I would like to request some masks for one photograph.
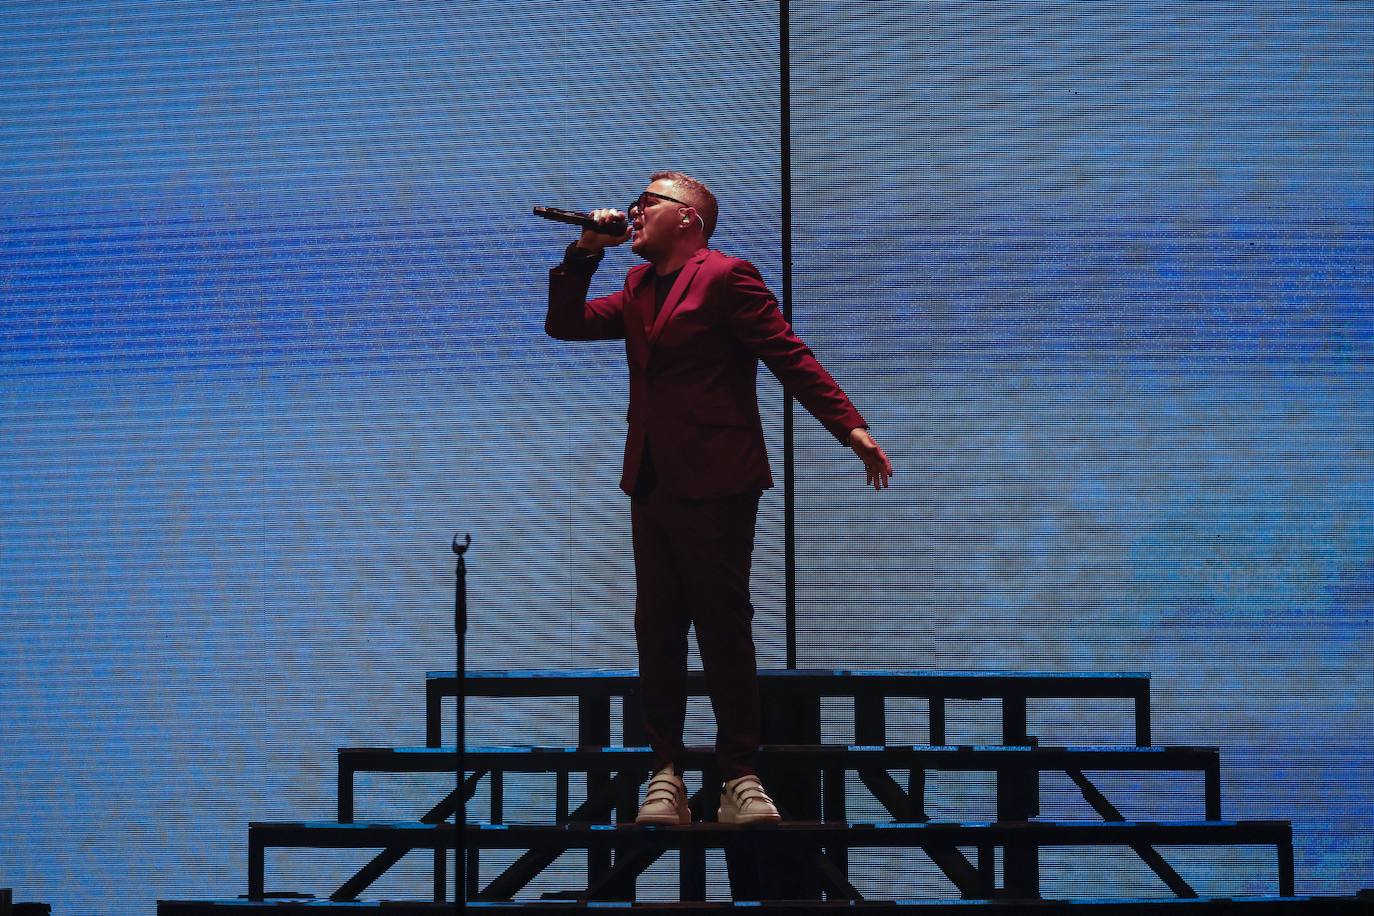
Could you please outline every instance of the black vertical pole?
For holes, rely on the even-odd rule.
[[[456,734],[455,739],[458,804],[455,821],[454,877],[455,883],[453,896],[456,913],[464,908],[466,890],[467,851],[465,840],[465,830],[467,823],[467,796],[463,789],[465,778],[465,641],[467,625],[465,554],[472,542],[471,535],[466,533],[462,544],[455,533],[452,543],[452,550],[457,557],[456,566],[454,624],[456,643],[455,669],[456,687]]]
[[[782,312],[789,324],[792,319],[792,278],[791,149],[790,61],[789,0],[779,0],[780,105],[780,168],[782,279]],[[795,518],[794,411],[794,399],[785,393],[783,421],[784,481],[784,531],[786,668],[797,668]]]

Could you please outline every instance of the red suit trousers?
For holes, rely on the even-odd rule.
[[[632,536],[637,584],[635,628],[639,659],[639,683],[646,732],[654,755],[654,771],[670,764],[677,770],[683,749],[689,628],[695,628],[706,684],[717,724],[716,755],[723,780],[755,773],[755,760],[760,740],[760,710],[749,582],[760,490],[708,501],[675,498],[653,482],[652,470],[640,480],[631,504]]]

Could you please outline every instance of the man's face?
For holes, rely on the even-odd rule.
[[[647,259],[656,254],[670,251],[681,233],[683,218],[693,219],[687,204],[675,202],[688,199],[684,192],[670,179],[660,179],[650,183],[641,199],[642,203],[630,214],[634,231],[634,236],[631,247],[636,254]]]

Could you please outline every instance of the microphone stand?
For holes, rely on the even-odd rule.
[[[462,545],[455,533],[452,543],[452,549],[457,558],[456,565],[454,620],[456,643],[456,664],[455,668],[457,715],[455,744],[458,805],[455,820],[454,901],[459,912],[464,908],[467,885],[466,836],[468,796],[464,789],[465,775],[465,643],[467,624],[465,554],[472,542],[471,534],[465,534]]]

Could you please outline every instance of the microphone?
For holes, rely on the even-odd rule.
[[[551,207],[535,206],[532,214],[542,218],[590,229],[601,234],[616,236],[624,234],[628,228],[628,222],[624,219],[616,220],[606,224],[598,224],[594,218],[587,213]]]

